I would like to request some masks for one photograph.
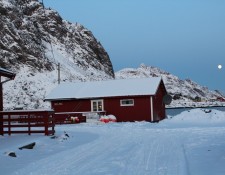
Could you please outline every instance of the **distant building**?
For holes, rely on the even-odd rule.
[[[164,83],[160,77],[151,77],[153,78],[129,79],[112,80],[102,81],[89,82],[67,83],[61,84],[57,87],[46,97],[45,101],[50,101],[52,107],[58,115],[56,115],[56,121],[62,120],[66,120],[69,115],[78,116],[82,114],[83,116],[88,113],[99,113],[109,115],[111,114],[117,117],[117,122],[134,121],[148,121],[153,122],[161,120],[166,117],[165,109],[165,105],[163,101],[163,97],[167,94]]]
[[[225,102],[225,99],[221,97],[217,97],[217,101],[224,102]]]
[[[3,84],[15,78],[16,74],[10,71],[3,68],[0,68],[0,112],[4,111],[3,110]],[[3,123],[4,125],[3,116],[1,113],[0,116],[0,135],[3,135],[4,134]]]
[[[15,78],[16,74],[10,71],[3,68],[0,68],[0,111],[3,111],[3,91],[2,87],[3,83],[4,83]],[[8,79],[3,80],[2,77],[6,78]]]

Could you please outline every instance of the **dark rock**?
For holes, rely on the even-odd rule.
[[[204,112],[207,113],[211,113],[211,110],[209,109],[204,109]]]
[[[52,136],[49,138],[53,139],[57,139],[59,137],[55,136]]]
[[[15,152],[10,152],[8,155],[8,156],[13,157],[17,157]]]
[[[69,136],[64,130],[64,134],[66,137],[70,137]]]
[[[178,94],[174,94],[173,99],[173,100],[177,100],[181,98],[182,94],[180,93]]]
[[[4,8],[0,6],[0,14],[3,15],[7,15],[7,10]]]
[[[33,147],[34,147],[36,143],[34,142],[29,144],[24,146],[23,146],[19,148],[20,150],[25,149],[33,149]]]

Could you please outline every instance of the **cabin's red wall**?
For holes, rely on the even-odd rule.
[[[157,91],[155,96],[153,98],[153,115],[154,121],[158,121],[164,119],[165,119],[166,115],[165,109],[165,105],[163,101],[163,98],[166,94],[166,90],[164,84],[161,82],[159,87]]]
[[[80,112],[91,111],[91,100],[87,99],[82,99],[78,100],[68,100],[56,101],[52,101],[52,108],[57,112]]]
[[[120,122],[127,121],[150,121],[150,113],[151,115],[150,106],[150,97],[148,96],[137,96],[135,97],[128,97],[112,98],[108,98],[104,100],[104,104],[105,106],[104,108],[108,115],[111,114],[115,115],[116,116],[118,121]],[[120,100],[123,99],[134,99],[134,106],[120,106]]]
[[[69,100],[53,101],[51,102],[52,108],[53,110],[54,108],[55,113],[64,112],[80,112],[91,111],[91,102],[90,100],[86,100],[80,99],[82,100]],[[85,122],[87,120],[82,116],[81,112],[80,114],[56,114],[55,117],[56,123],[64,123],[65,120],[70,120],[70,118],[71,116],[76,117],[74,116],[79,117],[79,118],[81,122]]]
[[[105,110],[107,115],[111,114],[116,116],[117,117],[117,121],[121,122],[124,121],[150,121],[151,117],[150,116],[151,112],[150,107],[150,96],[137,96],[133,97],[121,97],[107,98],[103,98],[104,102],[104,112]],[[87,112],[91,111],[91,101],[90,99],[87,99],[83,100],[72,100],[56,101],[52,101],[52,107],[55,111],[56,113],[59,112]],[[134,99],[134,106],[120,106],[120,100],[123,99]],[[66,117],[66,115],[56,115],[59,117]],[[67,115],[67,117],[71,116],[72,115]]]

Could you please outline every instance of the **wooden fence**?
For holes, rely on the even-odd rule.
[[[57,124],[73,124],[86,122],[87,117],[90,115],[97,115],[99,119],[100,116],[105,114],[107,112],[103,111],[97,112],[88,111],[84,111],[82,112],[56,112],[54,115],[56,125]]]
[[[9,134],[7,135],[15,134],[28,133],[26,134],[39,133],[43,133],[46,135],[52,135],[55,133],[54,126],[55,128],[54,116],[53,118],[54,111],[52,110],[14,110],[12,111],[0,111],[0,135]]]

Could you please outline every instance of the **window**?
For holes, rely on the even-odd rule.
[[[97,112],[102,111],[104,110],[103,101],[104,100],[92,100],[91,103],[91,109],[93,112]]]
[[[132,99],[122,99],[124,100],[120,100],[120,106],[134,106],[134,100]]]

